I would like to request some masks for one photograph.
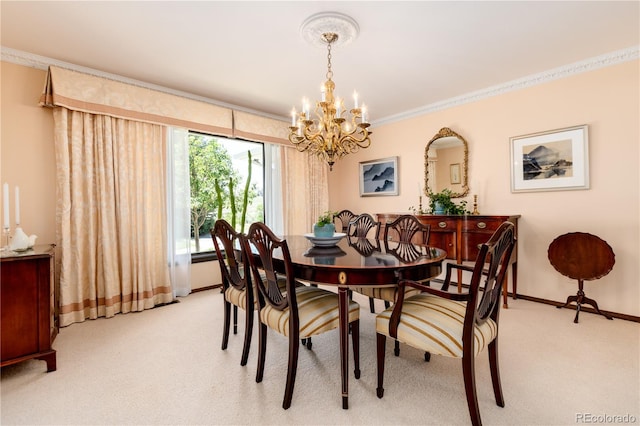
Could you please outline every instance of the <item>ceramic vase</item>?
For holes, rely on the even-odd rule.
[[[314,224],[313,231],[315,237],[324,238],[333,236],[335,232],[335,225],[332,223],[328,224],[321,226],[316,225],[318,224]]]

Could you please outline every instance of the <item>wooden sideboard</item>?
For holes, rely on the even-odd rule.
[[[447,250],[447,259],[455,259],[456,263],[461,263],[465,261],[475,261],[479,250],[479,245],[487,241],[504,220],[515,224],[516,238],[518,237],[518,219],[521,215],[416,215],[420,222],[430,225],[429,245]],[[512,297],[516,299],[517,283],[517,244],[510,260],[512,272]],[[403,213],[377,213],[377,220],[381,222],[381,227],[394,220]],[[504,288],[504,308],[508,307],[507,301],[508,283]],[[458,280],[460,284],[461,273]],[[380,234],[383,235],[383,227]]]
[[[36,245],[33,249],[20,254],[10,251],[2,252],[0,268],[0,313],[1,317],[0,330],[1,367],[30,359],[46,360],[47,372],[56,370],[56,351],[52,349],[52,344],[57,334],[56,295],[54,273],[55,269],[54,258],[54,245]]]

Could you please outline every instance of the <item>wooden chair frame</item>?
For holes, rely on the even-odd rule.
[[[398,298],[389,321],[389,334],[392,338],[397,339],[398,328],[403,311],[404,293],[407,286],[417,288],[426,293],[451,300],[466,302],[462,339],[462,363],[467,403],[473,425],[480,425],[481,421],[475,382],[475,360],[474,335],[475,327],[490,319],[499,327],[500,297],[507,273],[510,257],[516,242],[514,225],[506,221],[496,231],[487,243],[482,244],[474,266],[448,264],[443,289],[436,289],[415,281],[400,280]],[[496,330],[496,336],[488,345],[489,360],[494,393],[497,405],[503,408],[504,400],[500,380],[498,358],[498,335]],[[472,272],[468,293],[449,293],[447,290],[451,280],[453,268]],[[384,393],[383,385],[386,335],[377,332],[377,347],[378,377],[377,396],[382,399]],[[481,280],[484,284],[481,288]]]
[[[280,239],[263,223],[256,222],[250,227],[246,237],[241,239],[242,244],[245,255],[249,258],[257,295],[259,310],[265,309],[268,305],[279,312],[289,308],[288,334],[289,344],[288,365],[285,392],[283,402],[283,408],[288,409],[291,404],[297,368],[300,342],[300,322],[296,290],[305,286],[299,286],[294,277],[294,272],[288,245],[286,240]],[[267,341],[267,325],[259,320],[259,341],[258,364],[256,375],[256,382],[260,383],[263,379]],[[350,322],[354,356],[355,372],[356,379],[360,377],[359,356],[359,319]],[[280,250],[284,260],[284,277],[286,281],[285,292],[278,284],[278,274],[274,264],[273,255],[276,250]],[[252,253],[251,244],[257,252],[257,259]],[[259,272],[258,267],[262,268],[263,276]],[[317,289],[317,291],[331,292]]]
[[[241,363],[243,367],[247,362],[252,338],[253,318],[255,310],[254,295],[251,280],[249,263],[242,259],[242,250],[240,241],[242,234],[235,231],[233,227],[225,220],[219,219],[215,223],[210,232],[212,237],[222,276],[224,311],[222,350],[226,350],[228,345],[231,311],[233,311],[233,334],[237,334],[238,306],[229,301],[226,294],[227,290],[232,287],[241,292],[246,292],[245,327],[245,333]]]
[[[334,215],[334,220],[336,219],[340,220],[341,228],[341,232],[346,233],[348,228],[349,223],[353,218],[357,216],[356,214],[349,210],[344,209],[346,210],[342,210]]]

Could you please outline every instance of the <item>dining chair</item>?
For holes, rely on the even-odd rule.
[[[382,240],[386,241],[391,240],[404,243],[417,243],[428,244],[430,232],[430,225],[421,223],[414,215],[401,215],[393,221],[387,224],[384,228]],[[385,301],[385,308],[389,307],[391,303],[395,302],[397,294],[397,287],[360,287],[352,290],[369,297],[370,307],[371,313],[375,313],[375,299],[379,299]],[[419,292],[416,289],[415,293]]]
[[[443,288],[437,289],[416,281],[400,280],[397,303],[376,316],[377,354],[378,374],[377,397],[382,398],[384,394],[383,382],[385,362],[385,345],[387,336],[429,353],[462,359],[462,365],[467,403],[473,426],[481,424],[475,381],[475,357],[487,347],[494,394],[498,406],[504,407],[504,400],[500,380],[498,360],[498,342],[500,298],[507,273],[510,257],[516,242],[514,224],[504,221],[487,242],[481,245],[474,266],[448,263]],[[468,289],[466,293],[448,292],[453,268],[472,273]],[[404,294],[409,287],[418,288],[422,293],[405,299]]]
[[[334,219],[339,219],[341,227],[341,232],[346,233],[347,231],[350,220],[357,216],[356,214],[349,210],[344,209],[346,210],[342,210],[334,215]]]
[[[245,332],[243,350],[241,360],[241,366],[246,365],[251,343],[254,312],[256,308],[250,273],[249,264],[242,259],[242,248],[240,242],[241,234],[235,231],[233,227],[225,220],[219,218],[210,232],[212,237],[222,276],[224,311],[222,350],[226,350],[228,344],[231,312],[233,310],[233,334],[237,334],[237,327],[238,307],[245,311]]]
[[[266,353],[268,328],[288,337],[289,343],[286,384],[282,408],[288,409],[291,404],[297,368],[300,340],[338,328],[339,320],[338,295],[334,292],[311,286],[296,285],[291,257],[286,239],[279,239],[265,224],[257,222],[251,225],[246,238],[241,238],[244,254],[248,257],[256,289],[258,303],[259,335],[258,364],[255,382],[262,382],[264,373]],[[348,319],[351,329],[356,379],[360,377],[359,360],[359,304],[349,300]],[[282,254],[283,264],[278,272],[275,267],[273,255],[277,250]],[[284,277],[286,284],[284,290],[277,285],[279,276]],[[263,270],[263,276],[258,269],[259,265]]]
[[[364,213],[352,218],[348,223],[346,232],[348,237],[352,240],[355,238],[366,238],[370,237],[377,240],[379,236],[381,226],[380,222],[374,220],[374,219],[370,214]],[[369,304],[371,313],[375,313],[374,299],[369,297]],[[350,289],[349,292],[350,298],[353,290],[359,292],[358,289]]]
[[[378,239],[380,231],[381,224],[377,221],[368,213],[364,213],[354,217],[349,221],[346,232],[348,236],[353,237]]]
[[[402,215],[386,225],[383,232],[383,238],[384,242],[391,240],[401,243],[396,249],[404,249],[409,250],[413,247],[410,243],[428,244],[430,233],[430,225],[421,223],[414,215]],[[371,313],[375,313],[375,299],[384,301],[385,309],[390,307],[391,303],[395,303],[398,295],[398,286],[391,287],[365,287],[355,288],[352,290],[369,297]],[[420,289],[410,288],[405,291],[405,297],[410,297],[420,293]],[[394,346],[394,355],[399,356],[400,350],[399,343],[396,339]],[[428,361],[430,356],[425,353],[425,360]]]

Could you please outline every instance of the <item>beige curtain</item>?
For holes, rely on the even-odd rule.
[[[310,155],[305,152],[299,152],[293,148],[283,149],[283,176],[284,232],[288,235],[309,233],[320,214],[328,210],[329,203],[328,188],[328,168],[327,164],[319,160],[316,156]]]
[[[69,110],[58,106],[54,110],[56,160],[57,164],[57,240],[60,246],[60,325],[64,326],[89,319],[151,308],[158,304],[171,302],[173,298],[170,283],[167,256],[165,187],[166,183],[166,152],[163,126]]]

